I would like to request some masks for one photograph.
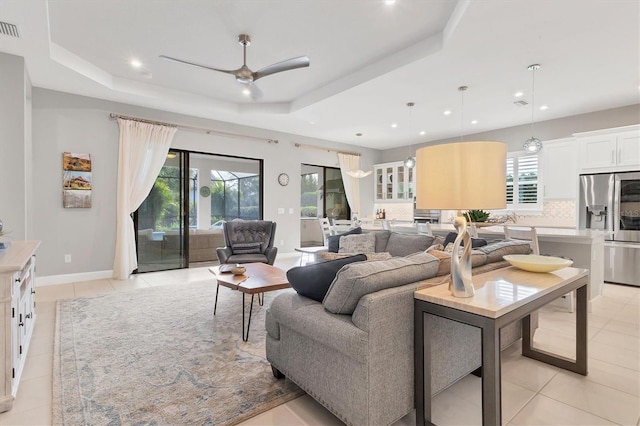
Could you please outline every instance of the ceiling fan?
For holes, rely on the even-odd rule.
[[[253,100],[261,99],[262,95],[260,89],[253,83],[260,78],[281,72],[310,66],[310,59],[306,56],[297,57],[282,61],[262,68],[254,73],[246,64],[246,50],[251,42],[250,36],[245,34],[238,35],[238,43],[243,46],[243,65],[239,68],[235,70],[227,70],[215,68],[163,55],[158,56],[162,59],[174,62],[193,66],[234,75],[237,82],[245,86],[245,93],[250,94]]]

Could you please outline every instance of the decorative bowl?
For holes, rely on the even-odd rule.
[[[506,255],[502,257],[513,266],[526,271],[535,272],[550,272],[564,268],[573,265],[573,260],[550,256],[534,255]]]
[[[231,269],[231,273],[234,275],[241,275],[245,273],[246,272],[246,268],[241,266],[236,266]]]

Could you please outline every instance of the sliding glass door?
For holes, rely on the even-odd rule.
[[[238,218],[247,220],[262,219],[262,160],[250,159],[176,150],[170,151],[151,192],[134,215],[137,238],[138,272],[148,272],[189,267],[190,263],[200,266],[217,261],[216,249],[225,245],[222,227],[223,222]]]
[[[181,268],[186,267],[188,263],[187,248],[188,241],[185,237],[187,234],[189,217],[186,213],[188,209],[187,201],[193,198],[191,193],[196,187],[193,177],[188,171],[188,153],[179,151],[170,151],[149,195],[136,212],[134,217],[137,227],[138,272],[147,272]]]

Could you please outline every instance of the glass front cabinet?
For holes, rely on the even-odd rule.
[[[374,166],[375,174],[375,202],[386,201],[413,201],[414,193],[414,168],[407,168],[403,162],[395,162],[391,163],[379,164]]]

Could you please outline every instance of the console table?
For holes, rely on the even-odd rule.
[[[587,292],[588,270],[568,267],[551,273],[532,273],[509,267],[474,276],[475,296],[468,298],[454,298],[446,284],[419,290],[414,293],[415,303],[414,313],[415,317],[415,396],[417,425],[431,425],[431,354],[430,340],[433,315],[479,328],[481,332],[482,351],[482,421],[485,426],[502,424],[501,401],[501,374],[500,329],[518,319],[522,319],[522,355],[587,376]],[[532,333],[529,314],[572,290],[577,290],[576,313],[576,360],[548,353],[532,347]]]
[[[0,395],[0,412],[11,410],[18,388],[19,382],[24,366],[27,352],[33,331],[35,318],[35,252],[39,245],[40,241],[12,241],[9,248],[0,250]]]

